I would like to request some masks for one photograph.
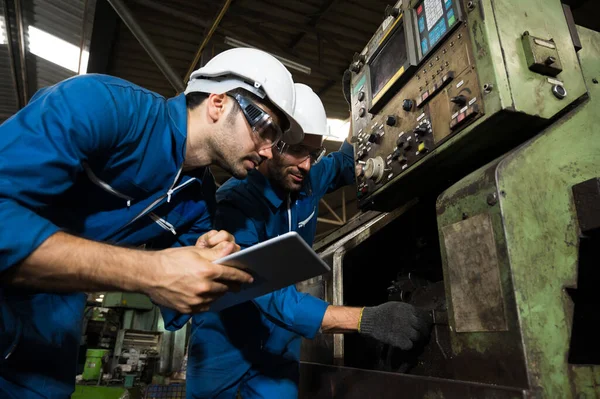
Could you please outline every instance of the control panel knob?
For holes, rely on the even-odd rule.
[[[410,99],[404,99],[402,105],[403,110],[407,112],[411,111],[413,107],[413,101]]]
[[[392,6],[388,4],[385,10],[385,17],[387,17],[391,16],[395,18],[397,18],[400,14],[400,9]]]
[[[398,160],[399,158],[402,154],[400,150],[398,149],[397,149],[392,153],[392,157],[390,157],[394,160]]]
[[[397,122],[396,117],[393,115],[388,115],[386,119],[386,124],[389,126],[395,126]]]
[[[407,137],[403,135],[398,138],[396,142],[398,149],[403,150],[401,149],[408,150],[412,147],[411,142],[411,141],[407,139]]]
[[[419,125],[414,129],[414,133],[420,136],[422,136],[426,134],[429,130],[427,126],[425,125]]]
[[[463,106],[467,103],[467,99],[466,96],[462,95],[458,95],[458,96],[453,97],[449,100],[453,103],[458,105],[462,107]]]
[[[377,183],[382,180],[385,169],[385,163],[382,157],[377,157],[373,158],[369,158],[366,162],[364,169],[364,175],[367,179],[371,179]]]
[[[359,110],[358,115],[359,113],[359,117],[364,117],[366,113],[366,109],[363,107],[362,106]]]
[[[368,140],[371,143],[375,143],[378,141],[379,135],[377,133],[373,133],[369,135]]]
[[[359,101],[363,101],[365,97],[365,95],[364,91],[359,91],[359,92],[357,96],[357,97]]]

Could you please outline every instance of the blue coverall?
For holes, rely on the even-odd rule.
[[[103,75],[87,75],[72,78],[38,92],[24,108],[0,126],[0,272],[6,271],[27,257],[52,234],[62,231],[90,239],[132,247],[143,245],[153,248],[195,244],[196,237],[210,229],[215,207],[215,184],[208,167],[182,173],[187,133],[187,108],[184,94],[168,99],[123,80]],[[52,294],[0,284],[0,399],[69,398],[74,388],[77,358],[81,337],[81,323],[86,297],[85,293]]]
[[[217,313],[210,312],[194,315],[188,357],[186,388],[188,398],[234,398],[239,387],[243,398],[288,398],[297,396],[301,337],[313,338],[319,330],[328,303],[305,293],[299,293],[293,285],[281,290]],[[319,201],[325,194],[354,181],[353,147],[345,141],[339,151],[328,155],[310,169],[306,186],[292,202],[288,202],[289,196],[274,186],[258,171],[251,171],[245,180],[230,179],[217,192],[218,205],[214,228],[227,230],[234,235],[237,243],[242,247],[248,247],[292,230],[298,232],[308,244],[312,245],[315,236]]]

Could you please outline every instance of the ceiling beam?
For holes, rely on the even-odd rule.
[[[288,59],[311,68],[311,73],[315,73],[327,79],[333,79],[337,76],[339,72],[322,67],[315,63],[305,60],[299,58],[285,47],[277,42],[275,38],[262,28],[258,27],[252,27],[252,31],[253,31],[261,36],[266,40],[265,44],[267,44],[278,51],[270,51],[270,52]],[[245,40],[244,38],[239,40]]]
[[[197,25],[204,28],[208,28],[210,26],[210,22],[199,17],[184,12],[178,11],[168,6],[163,5],[156,1],[150,0],[132,0],[132,2],[154,10],[192,24]]]
[[[105,1],[97,1],[95,11],[89,50],[89,58],[87,72],[105,74],[109,72],[110,68],[110,62],[114,59],[113,55],[114,46],[118,31],[119,23],[119,17],[111,6]]]
[[[14,87],[16,94],[16,103],[17,109],[21,109],[24,105],[21,98],[22,93],[19,89],[19,78],[17,75],[17,61],[14,54],[13,43],[13,33],[11,27],[11,22],[10,18],[8,0],[3,0],[4,15],[5,25],[5,29],[7,42],[7,46],[11,68],[11,73]],[[0,118],[4,119],[8,119],[11,115],[4,117],[6,115],[0,115]]]
[[[332,43],[333,40],[347,41],[353,39],[343,35],[330,32],[326,32],[317,28],[286,18],[268,15],[259,13],[251,9],[246,8],[241,5],[236,6],[236,10],[230,10],[227,17],[236,17],[246,22],[250,21],[252,23],[257,23],[257,21],[271,23],[275,25],[284,25],[295,29],[301,32],[310,33],[315,35],[320,34],[327,42]],[[332,45],[331,49],[341,55],[347,57],[349,52],[353,53],[350,48],[346,53]],[[340,49],[345,47],[339,46]]]
[[[203,50],[211,39],[218,26],[225,14],[229,8],[232,0],[225,0],[222,7],[209,28],[207,28],[204,38],[199,48],[196,53],[194,58],[184,78],[184,83],[188,81],[192,73],[199,61],[202,55]]]
[[[185,87],[181,78],[166,60],[160,51],[155,45],[139,24],[127,6],[123,2],[122,0],[107,0],[131,32],[148,54],[169,82],[178,93],[183,92]]]
[[[27,70],[26,52],[26,48],[24,28],[23,17],[22,13],[21,0],[14,0],[15,12],[15,16],[17,27],[18,48],[19,52],[20,60],[20,64],[21,80],[23,95],[22,105],[23,107],[29,102],[29,94]]]
[[[307,24],[308,26],[316,28],[316,27],[320,20],[339,0],[325,0],[318,12],[315,15],[311,16]],[[295,48],[305,36],[307,32],[300,32],[292,39],[288,47],[292,52]]]

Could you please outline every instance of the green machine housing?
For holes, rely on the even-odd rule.
[[[437,215],[447,299],[453,364],[457,378],[522,388],[528,392],[528,397],[560,398],[595,398],[600,396],[600,345],[596,328],[600,319],[597,285],[600,280],[600,100],[600,33],[578,27],[582,45],[579,54],[590,96],[584,103],[520,148],[472,173],[443,193],[437,200]]]
[[[360,209],[389,211],[414,197],[418,191],[445,189],[465,175],[527,140],[565,113],[585,95],[586,88],[571,34],[574,29],[567,21],[560,0],[528,0],[478,1],[456,0],[403,0],[388,10],[388,16],[362,52],[356,55],[351,65],[351,118],[355,152],[357,193]]]
[[[352,335],[340,334],[303,347],[300,397],[394,398],[398,396],[436,398],[600,398],[600,342],[596,328],[600,319],[596,290],[600,275],[600,32],[568,25],[560,1],[489,1],[460,2],[461,12],[453,12],[458,24],[445,35],[433,32],[438,44],[421,54],[415,39],[416,65],[404,59],[403,73],[411,75],[387,86],[394,95],[370,94],[370,62],[393,32],[403,26],[397,19],[414,22],[413,33],[403,37],[420,38],[418,8],[427,2],[398,3],[362,55],[354,59],[353,118],[357,166],[363,167],[357,187],[370,187],[358,198],[366,207],[355,222],[317,243],[318,252],[332,267],[332,274],[319,281],[306,282],[300,289],[318,293],[335,305],[364,306],[395,299],[432,310],[435,322],[429,342],[407,353]],[[469,69],[454,68],[452,79],[418,109],[416,98],[404,95],[434,60],[462,41],[462,55],[468,54]],[[440,106],[458,95],[457,85],[469,87],[476,95],[477,113],[453,131],[453,102]],[[407,154],[404,170],[397,168],[407,147],[401,139],[416,122],[415,109],[428,121],[427,129],[411,133],[411,147],[425,143],[427,152]],[[377,182],[378,165],[371,157],[382,156],[384,176]],[[402,110],[406,98],[413,99],[411,111]],[[374,125],[376,130],[363,140],[365,129]],[[450,133],[438,140],[439,128]],[[456,58],[448,58],[449,65],[458,65]],[[373,99],[386,102],[373,107]],[[368,159],[359,152],[368,148]],[[356,107],[366,108],[360,117]],[[379,83],[378,93],[387,88]]]

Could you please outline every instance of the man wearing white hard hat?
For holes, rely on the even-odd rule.
[[[428,332],[427,314],[407,304],[401,303],[388,303],[375,307],[357,308],[333,306],[308,294],[298,292],[294,285],[218,313],[204,313],[192,316],[192,330],[188,352],[186,391],[188,399],[209,398],[235,398],[238,391],[243,399],[258,398],[296,398],[298,393],[299,365],[301,337],[312,338],[319,332],[328,333],[358,332],[394,346],[408,349]],[[290,231],[297,231],[309,245],[313,244],[316,228],[319,202],[325,194],[354,182],[353,148],[347,139],[339,150],[324,157],[323,137],[327,134],[327,122],[325,110],[319,97],[306,85],[296,83],[296,105],[294,116],[305,132],[303,142],[295,144],[280,142],[271,159],[261,164],[258,170],[250,172],[245,180],[230,179],[217,192],[218,205],[214,227],[225,229],[234,235],[237,244],[244,248]]]
[[[227,232],[211,232],[200,238],[207,248],[193,247],[200,234],[210,231],[215,204],[215,183],[208,166],[215,163],[242,179],[264,159],[272,158],[273,148],[281,138],[298,142],[303,134],[292,116],[295,104],[295,89],[289,71],[271,55],[255,49],[232,49],[218,55],[192,75],[184,94],[168,99],[119,78],[102,75],[78,76],[40,90],[24,108],[0,126],[0,264],[0,398],[68,398],[74,390],[76,363],[87,291],[123,291],[147,293],[157,304],[185,313],[200,312],[231,287],[252,281],[251,276],[236,269],[217,265],[210,261],[240,249]]]

